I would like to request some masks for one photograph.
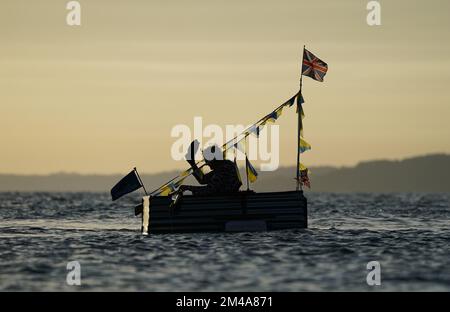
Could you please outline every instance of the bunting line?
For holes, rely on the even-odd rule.
[[[299,101],[298,96],[300,94],[300,102],[303,103],[304,102],[303,98],[300,93],[298,92],[288,100],[279,106],[273,111],[270,114],[266,115],[255,123],[248,127],[238,135],[221,146],[224,154],[231,148],[236,148],[239,144],[244,139],[251,134],[255,134],[258,138],[262,129],[267,122],[274,123],[281,115],[284,107],[288,106],[290,107],[294,104],[296,99]],[[167,196],[171,193],[189,176],[193,174],[192,168],[189,168],[180,174],[164,184],[150,193],[151,196],[155,196],[158,195],[163,196]],[[196,163],[198,167],[205,161],[203,160]],[[257,175],[256,170],[252,167],[251,167],[254,171],[256,173],[255,180]],[[238,141],[237,138],[241,136],[242,136]],[[303,110],[302,115],[303,117]]]

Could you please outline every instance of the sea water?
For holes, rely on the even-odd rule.
[[[308,193],[309,229],[255,233],[216,233],[140,235],[140,218],[133,215],[133,206],[139,202],[139,196],[135,194],[112,203],[107,194],[77,193],[0,193],[0,291],[346,291],[450,291],[450,194],[334,194]],[[381,285],[368,285],[366,276],[372,271],[366,267],[370,261],[379,261]],[[68,274],[72,274],[73,267],[69,266],[74,261],[79,264],[79,285],[68,283]]]

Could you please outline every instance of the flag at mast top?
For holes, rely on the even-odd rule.
[[[304,49],[303,56],[302,71],[302,75],[311,77],[313,79],[318,81],[323,82],[324,77],[327,73],[328,67],[327,63],[326,63],[317,57],[312,53],[305,48]]]

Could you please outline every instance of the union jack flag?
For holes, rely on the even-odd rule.
[[[304,170],[300,170],[300,181],[301,185],[303,185],[309,188],[310,190],[311,186],[310,179],[309,180],[308,171],[310,170],[306,169]]]
[[[323,79],[328,69],[328,65],[324,62],[318,58],[308,50],[304,49],[302,72],[303,75],[308,76],[318,81],[323,82]]]

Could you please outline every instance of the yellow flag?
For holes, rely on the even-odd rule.
[[[305,140],[301,137],[300,138],[300,144],[299,149],[300,153],[304,153],[304,152],[309,150],[311,149],[311,145]]]
[[[185,171],[180,174],[180,177],[185,177],[189,175],[191,173],[192,169],[190,167],[189,169]]]
[[[167,185],[162,188],[160,193],[158,194],[161,196],[167,196],[171,193],[175,191],[175,188],[173,184],[171,183]]]
[[[248,178],[251,183],[254,183],[257,179],[258,174],[255,168],[252,166],[247,157],[246,158],[246,169]]]

